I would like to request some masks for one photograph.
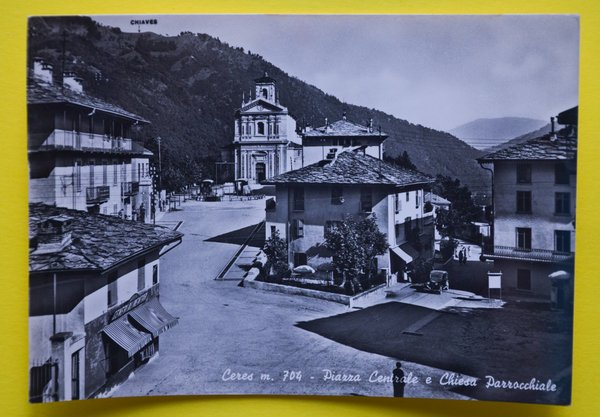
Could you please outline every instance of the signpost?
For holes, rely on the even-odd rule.
[[[494,289],[498,289],[500,292],[500,299],[502,299],[502,292],[501,283],[502,273],[501,271],[499,272],[488,272],[488,302],[491,298],[491,290]]]

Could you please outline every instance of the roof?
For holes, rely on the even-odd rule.
[[[387,134],[373,129],[369,129],[369,127],[357,124],[344,119],[342,119],[325,126],[319,127],[303,133],[303,136],[308,137],[316,137],[325,136],[329,137],[334,136],[380,136],[387,137]]]
[[[529,140],[525,142],[508,147],[486,155],[477,160],[481,162],[490,162],[498,160],[523,160],[527,161],[542,160],[572,160],[576,159],[577,147],[577,136],[557,136],[552,134],[548,134],[543,136]]]
[[[429,192],[425,194],[424,201],[428,201],[433,204],[436,205],[451,205],[450,201],[438,195],[431,192]]]
[[[140,116],[125,110],[118,106],[83,93],[74,92],[68,88],[60,88],[52,84],[45,84],[30,80],[27,87],[28,101],[29,104],[43,104],[66,103],[86,107],[90,109],[96,109],[104,112],[111,113],[126,118],[132,119],[140,122],[149,123],[149,121]]]
[[[269,77],[267,72],[264,72],[264,75],[261,77],[254,80],[256,84],[257,83],[261,84],[264,83],[276,83],[276,80],[270,77]]]
[[[341,152],[334,160],[324,160],[308,166],[276,176],[264,182],[266,184],[286,184],[290,183],[305,184],[325,184],[372,185],[406,186],[410,185],[431,183],[434,179],[417,171],[399,167],[360,152],[352,151]]]
[[[39,223],[56,216],[67,216],[72,219],[71,230],[72,242],[61,251],[56,253],[35,254],[34,248],[30,248],[29,267],[31,272],[63,270],[105,270],[133,256],[170,243],[180,239],[184,234],[161,226],[157,226],[128,220],[124,220],[114,216],[95,214],[37,203],[29,204],[29,235],[30,241],[36,237]]]

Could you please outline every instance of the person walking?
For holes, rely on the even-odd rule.
[[[459,251],[458,257],[459,263],[459,264],[463,264],[464,259],[464,255],[462,247]]]
[[[394,397],[404,397],[404,389],[406,384],[404,376],[404,372],[401,367],[401,362],[396,362],[396,366],[393,372],[393,379],[392,377]]]

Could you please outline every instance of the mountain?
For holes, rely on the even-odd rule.
[[[531,139],[537,138],[550,133],[551,129],[551,124],[549,123],[541,128],[536,130],[517,137],[505,142],[487,149],[485,149],[485,153],[492,153],[504,148],[522,143],[527,141]]]
[[[516,137],[538,129],[545,125],[548,122],[541,120],[518,117],[504,117],[500,118],[483,118],[472,121],[450,130],[449,132],[477,149],[486,149],[500,144]]]
[[[414,124],[377,110],[346,103],[290,75],[252,52],[228,44],[208,35],[183,32],[177,36],[164,36],[152,33],[124,33],[120,29],[101,25],[87,17],[46,17],[29,19],[29,60],[39,56],[60,69],[65,62],[65,70],[75,72],[82,78],[85,91],[140,115],[153,122],[139,134],[145,141],[145,146],[157,154],[156,136],[162,137],[163,184],[171,189],[215,175],[215,161],[221,161],[221,149],[232,142],[235,110],[240,107],[243,93],[255,89],[253,80],[267,71],[277,82],[281,101],[301,125],[305,122],[314,126],[323,125],[326,117],[331,121],[340,119],[345,111],[349,120],[365,124],[369,118],[389,136],[384,145],[386,155],[394,157],[406,151],[419,170],[432,175],[441,174],[456,177],[476,191],[485,191],[489,185],[489,178],[474,160],[482,154],[450,134]]]

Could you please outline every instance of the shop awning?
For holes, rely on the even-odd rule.
[[[128,320],[128,316],[125,315],[106,326],[102,331],[112,340],[118,345],[127,351],[129,358],[146,345],[152,341],[150,334],[137,330]]]
[[[390,248],[391,252],[397,256],[401,259],[407,264],[413,261],[413,258],[399,247],[393,247],[395,248]]]
[[[153,298],[152,300],[138,307],[129,313],[131,318],[155,337],[172,327],[178,324],[178,319],[174,317],[166,311],[157,298]]]
[[[547,276],[552,280],[559,281],[569,280],[571,278],[571,274],[565,271],[561,270],[552,273]]]

